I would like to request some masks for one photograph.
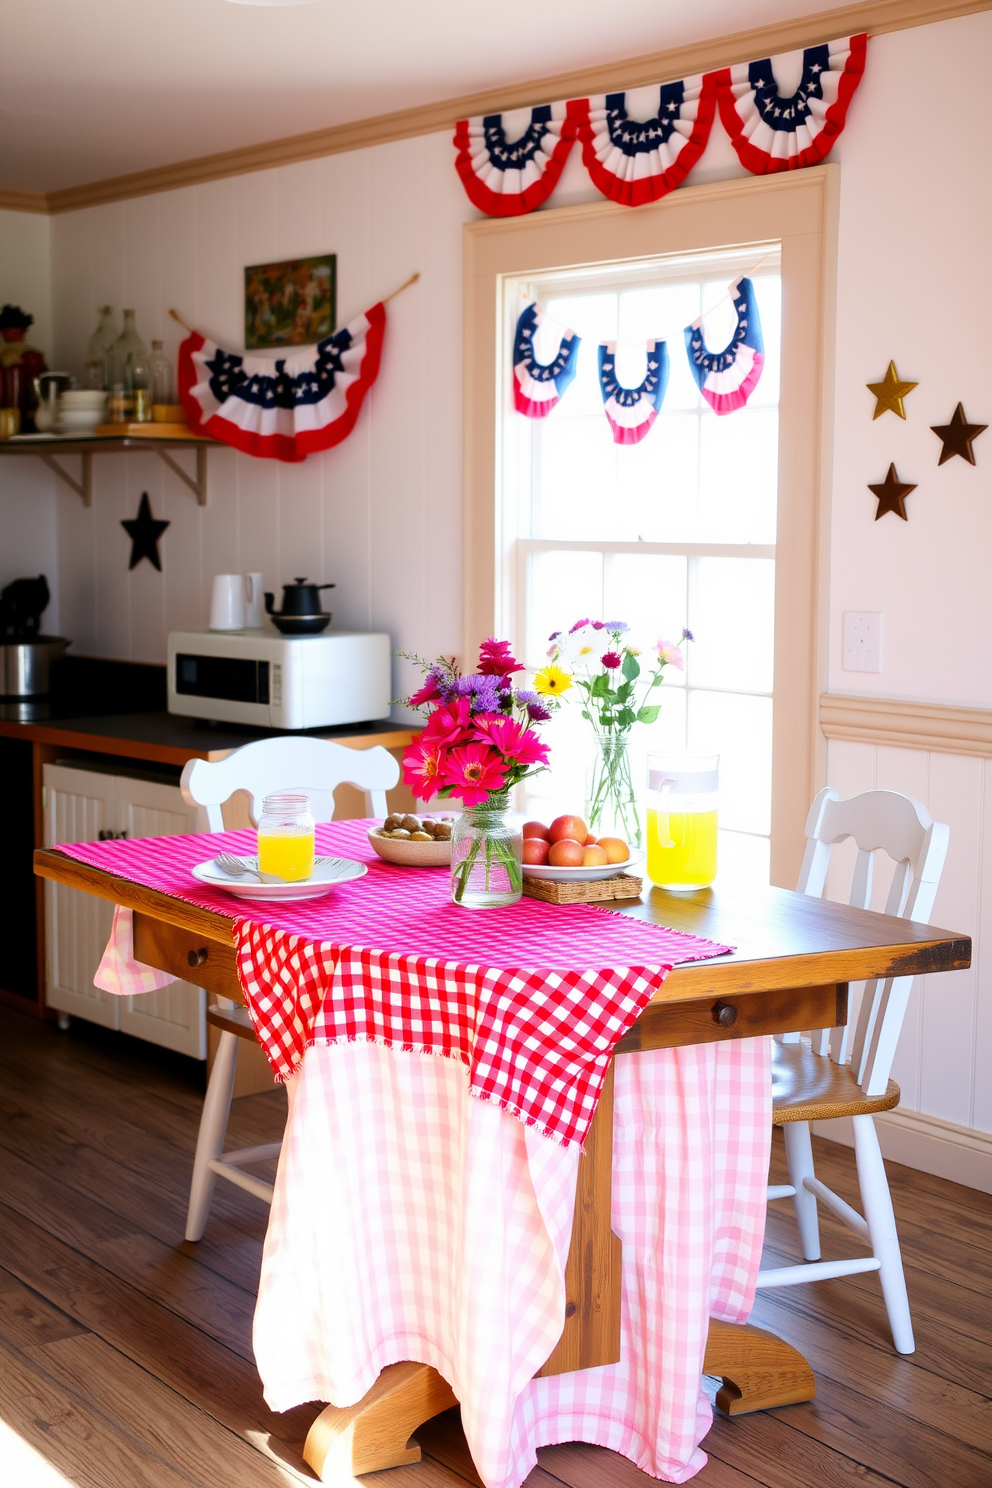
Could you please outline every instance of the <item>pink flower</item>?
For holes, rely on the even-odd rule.
[[[447,703],[440,706],[430,715],[423,734],[424,739],[440,746],[447,746],[459,740],[462,735],[467,735],[469,729],[471,704],[469,697],[458,697]]]
[[[476,717],[474,723],[477,734],[490,743],[511,765],[547,764],[550,750],[531,729],[508,717],[498,716],[484,718]]]
[[[620,668],[622,664],[622,658],[616,651],[609,651],[601,657],[602,665],[609,670],[614,670]]]
[[[430,800],[436,795],[444,783],[445,751],[440,745],[420,737],[407,746],[403,759],[403,781],[412,788],[419,799]]]
[[[491,793],[501,791],[506,784],[507,766],[494,749],[483,743],[469,743],[449,751],[445,762],[443,783],[459,796],[466,806],[478,805],[485,801]]]
[[[511,653],[509,643],[490,637],[483,642],[480,648],[478,669],[480,674],[502,677],[507,677],[516,672],[524,670],[522,664],[518,663]]]
[[[417,708],[427,703],[439,700],[441,695],[435,675],[431,671],[419,689],[412,694],[408,701],[407,706],[413,708]]]
[[[655,648],[660,660],[664,664],[672,665],[680,670],[684,670],[684,661],[681,650],[677,644],[669,640],[659,639],[656,643]]]
[[[570,635],[575,633],[590,623],[587,617],[576,622],[575,622],[568,632]]]

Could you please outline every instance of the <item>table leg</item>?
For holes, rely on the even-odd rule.
[[[415,1428],[458,1403],[449,1385],[432,1367],[412,1362],[400,1362],[385,1367],[366,1395],[350,1407],[327,1406],[312,1423],[302,1456],[322,1481],[342,1480],[347,1482],[362,1474],[417,1462],[421,1459],[420,1447],[410,1439]]]

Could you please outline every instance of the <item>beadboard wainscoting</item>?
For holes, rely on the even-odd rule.
[[[992,957],[985,948],[992,922],[992,747],[983,756],[964,751],[972,731],[961,729],[962,752],[952,752],[953,738],[946,734],[942,750],[897,747],[886,742],[830,737],[828,741],[828,782],[845,797],[876,788],[899,790],[924,802],[933,817],[950,825],[950,846],[932,923],[970,934],[975,941],[971,968],[916,981],[892,1073],[903,1091],[900,1108],[877,1118],[883,1152],[894,1160],[992,1193]],[[851,869],[850,843],[838,847],[827,894],[840,899]],[[920,728],[950,728],[950,715],[960,712],[983,717],[983,711],[919,706]],[[817,1123],[818,1134],[851,1143],[850,1122]],[[873,907],[882,909],[891,875],[884,872],[874,886]],[[888,708],[908,714],[918,713],[912,703],[888,703]],[[832,706],[849,701],[824,698],[821,705]]]

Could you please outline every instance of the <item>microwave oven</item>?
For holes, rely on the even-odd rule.
[[[185,716],[292,731],[388,719],[391,707],[391,645],[388,633],[335,631],[314,636],[284,636],[269,630],[234,632],[194,631],[170,632],[168,639],[168,712]]]

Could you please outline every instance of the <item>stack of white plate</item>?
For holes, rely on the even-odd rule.
[[[106,391],[83,389],[74,389],[63,392],[59,400],[58,427],[61,433],[85,434],[91,433],[104,419],[107,397]]]

